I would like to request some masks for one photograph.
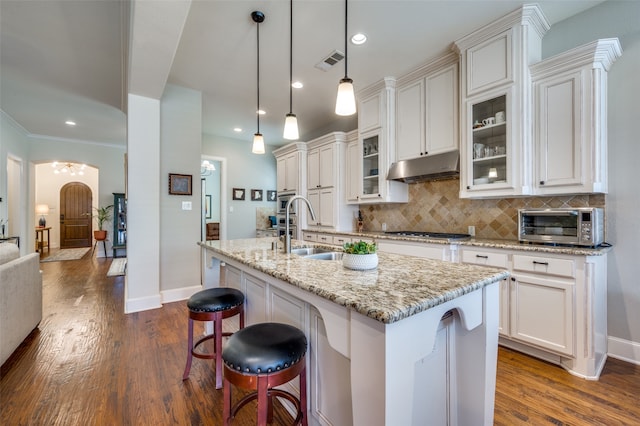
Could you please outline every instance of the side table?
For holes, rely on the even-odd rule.
[[[42,253],[44,252],[45,244],[46,242],[46,248],[50,253],[50,231],[51,227],[36,227],[35,229],[36,251]],[[44,238],[44,233],[46,230],[47,238],[45,242]]]

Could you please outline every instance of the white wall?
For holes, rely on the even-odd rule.
[[[640,227],[637,208],[640,204],[640,192],[637,187],[637,166],[640,156],[637,127],[640,122],[640,110],[637,105],[640,95],[640,80],[637,75],[640,68],[640,1],[607,1],[576,16],[554,25],[543,39],[543,56],[547,57],[600,38],[619,37],[623,51],[622,57],[614,63],[609,73],[608,86],[609,90],[608,105],[609,191],[606,199],[607,239],[614,247],[608,258],[608,319],[609,353],[617,357],[640,362],[640,290],[637,264],[640,257]]]
[[[251,154],[252,136],[247,136],[247,140],[227,139],[212,135],[202,134],[202,155],[206,155],[227,158],[227,222],[226,227],[228,239],[247,238],[254,238],[256,234],[256,207],[275,207],[275,203],[251,201],[250,189],[262,189],[266,199],[266,190],[276,190],[276,160],[272,153],[273,147],[266,145],[266,153],[261,155]],[[245,201],[232,200],[232,188],[245,188]]]

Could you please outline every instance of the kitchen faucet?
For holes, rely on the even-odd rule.
[[[291,197],[287,203],[285,209],[285,224],[284,247],[284,252],[290,255],[291,251],[291,246],[290,223],[290,212],[289,210],[290,206],[294,200],[299,199],[304,200],[308,207],[312,220],[316,220],[315,214],[313,209],[309,200],[304,197],[300,195],[296,195]]]

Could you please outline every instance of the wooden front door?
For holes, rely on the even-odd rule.
[[[92,196],[91,189],[86,185],[80,182],[72,182],[63,186],[60,191],[60,248],[91,247],[92,239]]]

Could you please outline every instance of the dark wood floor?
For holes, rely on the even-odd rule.
[[[181,381],[186,354],[186,308],[184,302],[170,303],[161,309],[123,315],[123,277],[106,278],[111,259],[91,258],[89,253],[83,260],[42,263],[44,282],[44,317],[38,329],[32,333],[0,370],[0,425],[221,425],[221,391],[215,391],[211,363],[195,359],[189,381]],[[600,381],[594,382],[573,377],[560,368],[501,347],[499,355],[495,418],[495,425],[639,425],[640,367],[612,359],[608,361]],[[234,425],[255,425],[252,410],[244,410]],[[285,424],[286,414],[282,409],[276,409],[275,424]]]

